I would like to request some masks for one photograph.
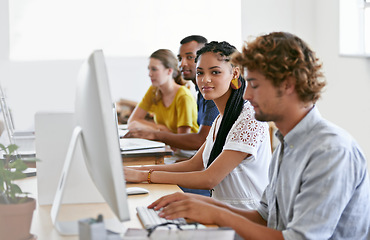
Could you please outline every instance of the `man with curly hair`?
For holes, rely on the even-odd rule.
[[[239,65],[247,69],[246,80],[248,84],[244,97],[254,108],[256,119],[262,121],[274,121],[278,129],[277,136],[281,142],[273,154],[269,170],[269,183],[263,194],[260,207],[254,211],[238,209],[208,198],[179,193],[163,197],[149,206],[157,209],[164,208],[159,215],[170,219],[185,217],[206,224],[232,227],[244,239],[368,239],[370,224],[370,193],[369,178],[366,166],[366,160],[359,146],[347,132],[322,118],[315,103],[319,98],[326,83],[322,78],[321,65],[313,52],[306,43],[293,34],[282,32],[274,32],[257,38],[245,46],[242,52],[233,56],[233,64]]]

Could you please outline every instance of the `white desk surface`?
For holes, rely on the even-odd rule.
[[[176,185],[162,184],[153,184],[141,183],[139,184],[127,184],[127,187],[136,186],[145,188],[149,190],[149,194],[128,196],[128,201],[130,213],[130,221],[124,222],[124,226],[128,228],[143,228],[136,214],[136,206],[146,206],[148,205],[162,196],[180,191],[182,190]],[[58,240],[65,239],[72,240],[77,240],[79,236],[61,236],[53,226],[52,224],[50,215],[51,205],[46,205],[40,206],[38,204],[34,213],[31,229],[31,233],[36,235],[38,240]],[[87,218],[91,217],[96,218],[98,214],[103,214],[104,218],[108,219],[113,217],[113,214],[106,203],[94,203],[92,204],[73,204],[63,205],[61,209],[60,216],[61,220],[73,220]],[[30,197],[37,198],[37,184],[36,177],[31,177],[17,181],[23,191],[32,193]]]

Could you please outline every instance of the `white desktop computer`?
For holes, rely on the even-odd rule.
[[[21,130],[15,129],[13,118],[9,107],[7,101],[5,94],[1,86],[0,87],[0,110],[2,114],[4,129],[1,135],[1,141],[5,144],[15,144],[19,147],[17,148],[16,153],[19,157],[24,159],[27,158],[33,158],[35,155],[35,134],[33,130]]]
[[[68,185],[66,184],[70,170],[71,163],[74,159],[74,153],[77,147],[81,148],[89,175],[100,193],[120,222],[129,220],[129,214],[125,182],[122,164],[117,126],[112,111],[112,102],[106,66],[103,53],[100,49],[93,52],[86,62],[82,66],[78,78],[75,106],[75,113],[76,125],[73,131],[63,168],[57,188],[52,207],[51,214],[52,221],[57,230],[64,235],[78,234],[77,221],[67,222],[60,221],[58,217],[63,200],[63,194]]]

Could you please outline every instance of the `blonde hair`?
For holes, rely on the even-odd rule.
[[[182,77],[181,72],[178,66],[178,62],[176,57],[173,53],[173,52],[167,49],[159,49],[151,54],[150,57],[159,60],[167,70],[169,68],[173,69],[173,72],[172,76],[176,83],[180,85],[185,85],[185,81]],[[153,101],[156,105],[162,98],[162,94],[159,90],[159,89],[155,87],[154,90],[154,97]]]

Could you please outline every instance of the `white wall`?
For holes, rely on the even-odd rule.
[[[0,0],[0,31],[1,35],[0,40],[0,83],[4,82],[4,79],[10,78],[8,76],[8,67],[9,39],[8,10],[7,12],[8,6],[8,1],[6,1]]]
[[[14,111],[13,112],[16,128],[25,129],[33,128],[33,117],[36,111],[73,111],[74,107],[75,91],[78,72],[83,60],[80,61],[57,61],[35,62],[10,62],[9,67],[9,80],[6,86],[6,93],[9,100],[9,104]],[[148,72],[147,69],[148,59],[144,57],[140,58],[106,58],[111,90],[113,100],[117,100],[124,98],[139,101],[150,85],[150,81],[147,76]]]
[[[289,31],[299,36],[309,44],[324,64],[324,70],[328,84],[326,90],[318,104],[321,113],[324,117],[345,129],[358,141],[368,159],[368,169],[370,169],[370,145],[368,137],[370,137],[370,59],[362,58],[339,57],[339,1],[335,0],[316,0],[312,1],[284,0],[277,1],[273,0],[264,1],[244,0],[242,3],[242,35],[245,40],[251,35],[255,36],[261,33],[265,33],[273,31]]]
[[[326,0],[324,1],[316,0],[316,15],[317,19],[316,32],[316,49],[318,54],[324,62],[324,68],[328,83],[327,90],[320,104],[320,109],[323,116],[350,132],[360,145],[364,151],[368,159],[368,169],[370,169],[370,110],[370,58],[360,58],[340,57],[338,53],[339,51],[339,1],[335,0]]]
[[[363,58],[354,58],[342,57],[338,56],[339,44],[339,0],[313,0],[309,1],[291,0],[268,0],[264,1],[242,0],[242,36],[244,40],[250,35],[256,35],[273,31],[289,31],[301,37],[317,52],[317,56],[323,60],[324,68],[328,83],[327,89],[318,105],[323,116],[350,132],[359,143],[368,158],[370,157],[370,148],[368,138],[370,134],[370,60]],[[78,70],[82,61],[21,62],[7,62],[8,42],[4,39],[8,34],[8,26],[6,18],[7,0],[0,0],[0,30],[1,34],[0,43],[0,81],[5,88],[11,105],[14,110],[16,125],[20,128],[32,127],[34,112],[42,110],[56,110],[73,109],[75,82]],[[109,59],[107,63],[110,76],[113,99],[117,100],[121,97],[139,101],[150,84],[147,75],[147,58]]]

